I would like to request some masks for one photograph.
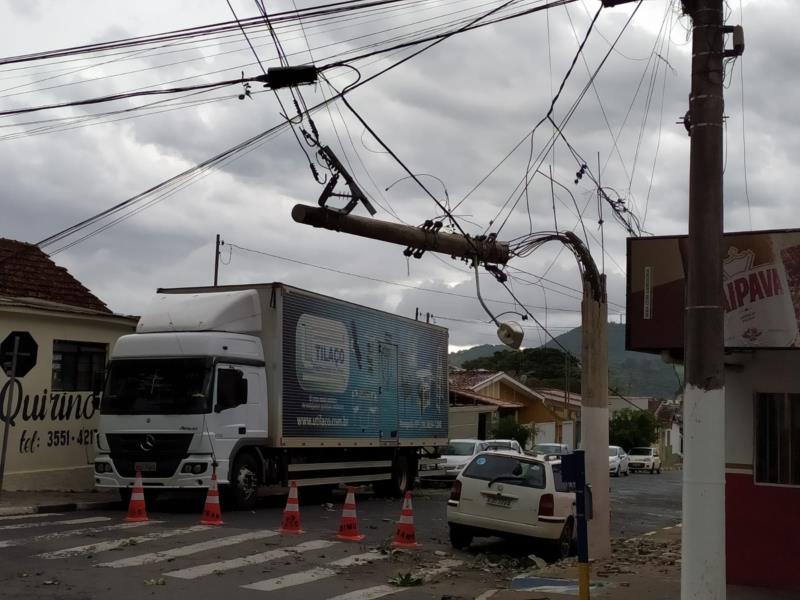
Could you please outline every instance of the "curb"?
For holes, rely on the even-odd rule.
[[[42,514],[64,512],[72,512],[118,508],[122,501],[116,500],[114,501],[78,502],[31,506],[22,506],[0,507],[0,516],[12,516],[34,514]]]

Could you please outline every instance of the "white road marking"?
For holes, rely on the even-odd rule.
[[[316,567],[304,571],[293,573],[278,577],[242,586],[242,588],[261,591],[272,591],[288,587],[295,586],[330,577],[335,576],[338,572],[331,569],[320,567]]]
[[[329,598],[328,600],[371,600],[385,596],[395,594],[406,590],[410,588],[385,585],[380,585],[374,587],[358,590],[344,594]]]
[[[340,569],[358,565],[362,565],[388,558],[389,554],[383,554],[377,551],[372,551],[363,554],[353,555],[327,563],[327,567],[318,567],[245,585],[240,587],[261,591],[270,591],[304,584],[337,575],[340,571],[334,570],[335,566]]]
[[[174,529],[155,532],[139,536],[106,541],[41,554],[36,557],[40,558],[51,559],[65,558],[77,556],[84,554],[94,554],[109,551],[128,546],[133,546],[150,541],[208,530],[208,526],[199,525],[182,529]]]
[[[651,536],[656,534],[658,532],[656,531],[651,531],[643,534],[643,536]]]
[[[23,519],[40,518],[44,518],[56,516],[63,516],[63,513],[34,513],[30,514],[22,514],[14,515],[0,516],[0,521],[15,520]]]
[[[157,522],[153,521],[147,522],[123,523],[113,525],[98,527],[69,530],[51,533],[25,538],[6,540],[0,541],[0,548],[15,546],[19,546],[31,542],[43,542],[68,537],[84,535],[88,535],[121,529],[126,529],[143,526]]]
[[[493,596],[499,591],[495,589],[492,590],[489,590],[485,592],[479,596],[474,599],[476,600],[487,600]]]
[[[53,526],[64,525],[71,525],[95,523],[110,521],[111,517],[89,517],[83,518],[57,521],[17,523],[13,524],[0,526],[0,531],[11,530],[33,528]]]
[[[318,540],[313,540],[283,549],[277,549],[243,557],[205,564],[165,573],[166,576],[175,577],[183,579],[193,579],[215,573],[263,563],[278,559],[291,557],[298,553],[327,548],[338,543],[334,541]]]
[[[387,585],[382,585],[358,590],[330,598],[327,600],[371,600],[404,591],[411,588]],[[462,565],[463,561],[448,559],[440,561],[437,566],[415,571],[413,575],[421,578],[426,582],[457,567]]]
[[[233,545],[249,541],[262,539],[278,535],[276,531],[265,530],[218,538],[212,540],[152,553],[143,554],[97,565],[103,567],[119,568],[145,565],[164,561],[174,558],[186,556],[209,550]]]

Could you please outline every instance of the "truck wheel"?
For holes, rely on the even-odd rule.
[[[373,488],[378,496],[392,497],[402,497],[406,491],[412,491],[416,475],[416,460],[404,454],[399,454],[394,458],[391,478],[387,480],[373,483]]]
[[[454,524],[450,524],[449,529],[449,536],[450,542],[453,548],[460,550],[467,548],[473,542],[473,535],[472,531],[465,527]]]
[[[234,463],[233,469],[229,475],[230,484],[229,491],[230,500],[234,508],[242,510],[252,510],[256,505],[258,496],[257,493],[259,483],[257,462],[251,454],[245,452],[239,454]]]

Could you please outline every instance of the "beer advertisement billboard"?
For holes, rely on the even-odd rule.
[[[719,296],[725,312],[725,347],[730,348],[799,348],[798,319],[800,315],[800,230],[731,233],[723,235],[722,257],[723,283]],[[688,241],[687,236],[632,238],[628,240],[626,347],[630,350],[657,352],[663,350],[681,351],[683,347]]]

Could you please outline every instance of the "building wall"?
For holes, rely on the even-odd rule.
[[[0,418],[4,421],[10,416],[8,451],[3,490],[31,490],[62,489],[87,490],[93,488],[92,465],[94,458],[98,413],[90,390],[52,391],[53,355],[53,340],[62,340],[108,344],[106,359],[117,337],[134,331],[135,321],[129,318],[92,316],[31,309],[4,309],[0,314],[0,339],[12,331],[29,331],[38,345],[37,365],[17,383],[12,393],[11,381],[0,371]],[[13,399],[10,411],[6,408],[11,395]]]
[[[729,582],[744,585],[779,586],[800,588],[800,503],[800,486],[783,486],[755,483],[754,476],[754,394],[759,393],[800,393],[800,354],[796,351],[761,351],[742,359],[742,368],[726,369],[725,395],[726,399],[726,524],[727,574]]]
[[[484,406],[451,406],[449,409],[449,439],[478,438],[479,426],[479,415],[483,413],[487,413],[487,429],[491,430],[492,415],[497,410]]]

